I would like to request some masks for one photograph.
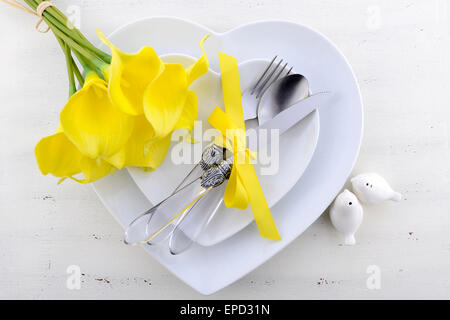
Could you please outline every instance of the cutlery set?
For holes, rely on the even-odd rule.
[[[133,220],[126,229],[124,243],[131,245],[145,244],[152,245],[160,244],[168,239],[168,244],[170,252],[175,255],[180,254],[188,249],[207,226],[223,203],[225,186],[223,182],[229,178],[233,164],[233,158],[228,150],[212,143],[203,152],[201,160],[181,182],[171,195]],[[256,137],[260,137],[259,131],[277,130],[280,135],[296,124],[318,107],[326,103],[332,95],[329,91],[310,94],[308,80],[300,74],[292,74],[292,69],[281,59],[278,63],[276,55],[262,74],[255,79],[255,84],[244,91],[242,95],[242,100],[244,107],[244,120],[250,124],[250,120],[257,120]],[[271,143],[269,134],[263,136],[268,139],[264,141],[266,145]],[[257,140],[257,151],[262,145],[263,141]]]

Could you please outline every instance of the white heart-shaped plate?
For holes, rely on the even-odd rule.
[[[206,247],[195,244],[186,252],[177,256],[170,255],[166,246],[144,247],[150,254],[184,282],[203,294],[211,294],[232,283],[269,259],[297,237],[316,220],[327,207],[342,187],[351,171],[359,151],[362,135],[363,118],[361,97],[357,81],[346,59],[329,40],[317,32],[299,24],[283,21],[265,21],[247,24],[225,33],[219,34],[203,26],[177,18],[159,17],[137,21],[120,28],[111,35],[112,40],[116,34],[127,34],[119,45],[129,51],[138,51],[142,45],[151,45],[159,55],[179,53],[194,57],[199,57],[198,40],[208,33],[212,34],[207,48],[215,48],[216,52],[208,52],[211,70],[219,72],[218,51],[233,55],[240,61],[267,59],[276,55],[282,57],[309,80],[311,93],[326,89],[334,91],[333,104],[320,110],[320,134],[315,151],[310,163],[297,183],[271,210],[283,241],[275,242],[261,238],[254,223],[227,239],[213,246]],[[125,169],[94,183],[94,188],[106,207],[124,228],[139,213],[148,209],[152,205]]]

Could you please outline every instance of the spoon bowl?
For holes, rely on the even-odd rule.
[[[274,82],[263,94],[258,104],[257,113],[257,117],[259,126],[272,119],[281,112],[300,100],[306,98],[309,94],[309,86],[308,81],[302,74],[290,74]]]

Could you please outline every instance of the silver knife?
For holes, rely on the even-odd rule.
[[[333,95],[331,92],[320,92],[303,99],[295,103],[281,112],[273,118],[258,126],[256,130],[257,145],[259,150],[259,137],[263,136],[268,138],[266,143],[270,145],[270,136],[271,138],[270,130],[279,130],[279,136],[295,125],[317,108],[326,104]],[[265,131],[268,133],[261,136],[261,131]]]

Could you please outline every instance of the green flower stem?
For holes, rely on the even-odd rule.
[[[66,68],[71,68],[72,71],[75,75],[80,86],[82,87],[84,84],[84,79],[78,67],[71,54],[70,53],[70,46],[69,49],[69,54],[67,54],[66,49],[66,45],[64,41],[59,37],[55,34],[55,36],[64,52],[66,57],[66,64],[70,63],[70,67],[68,64]],[[69,79],[69,83],[71,81],[70,77]]]
[[[90,60],[92,60],[96,59],[95,55],[93,55],[90,51],[86,49],[81,46],[71,38],[68,34],[64,33],[61,29],[58,28],[58,26],[51,22],[55,21],[51,19],[48,14],[44,13],[43,15],[43,19],[52,30],[55,34],[56,36],[60,38],[71,47],[71,49],[77,50],[79,52],[84,56]],[[26,3],[35,10],[36,10],[37,4],[35,1],[31,0],[25,0]]]
[[[91,62],[95,67],[97,69],[102,70],[108,66],[108,65],[88,50],[81,46],[73,40],[63,32],[56,27],[55,26],[51,26],[52,29],[55,34],[59,37],[63,39],[65,43],[66,43],[70,46],[73,51],[77,51],[79,53],[85,58]]]
[[[105,53],[90,43],[82,34],[76,27],[71,28],[69,27],[70,21],[66,17],[62,15],[62,17],[58,18],[51,14],[53,11],[49,11],[50,14],[46,15],[46,16],[51,22],[53,24],[60,30],[66,34],[70,37],[80,45],[86,49],[90,51],[98,57],[105,62],[109,64],[111,61],[111,56]],[[50,8],[46,10],[53,9]]]
[[[70,47],[59,37],[55,34],[55,37],[60,45],[64,54],[65,54],[66,59],[66,63],[68,75],[69,83],[69,97],[70,97],[77,91],[76,88],[74,77],[74,71],[72,63],[69,64],[69,61],[73,61],[72,55],[71,55],[70,51]],[[77,72],[79,73],[79,71],[77,68]],[[84,81],[82,77],[80,78]],[[79,77],[78,80],[80,80]]]
[[[69,82],[69,97],[70,97],[77,91],[76,88],[73,70],[72,68],[72,64],[70,62],[71,57],[72,59],[70,47],[60,38],[56,37],[65,55],[66,59],[66,63]]]
[[[76,49],[86,56],[85,52],[89,52],[86,58],[92,59],[95,54],[95,58],[99,58],[108,64],[111,62],[111,56],[107,54],[90,43],[78,29],[74,27],[69,29],[70,22],[66,16],[60,11],[54,7],[50,7],[46,9],[43,15],[44,20],[51,28],[55,27],[59,29],[59,31],[63,33],[73,41],[69,45],[72,49]],[[32,9],[36,10],[38,6],[42,1],[36,0],[24,0]],[[78,47],[74,46],[72,43],[76,43]],[[80,46],[84,48],[80,50]],[[64,40],[68,42],[65,38]],[[61,35],[58,36],[62,37]]]
[[[71,59],[72,59],[70,47],[66,44],[65,45],[66,61],[68,74],[69,76],[69,97],[71,97],[77,90],[75,83],[74,74],[72,67]]]
[[[72,56],[70,58],[70,62],[72,66],[73,71],[76,77],[78,82],[81,87],[84,85],[84,79],[79,69]]]
[[[88,49],[90,50],[98,56],[105,62],[109,64],[111,63],[111,55],[108,54],[98,48],[91,43],[77,28],[73,26],[73,28],[67,28],[73,30],[76,35],[77,35],[81,42],[80,43]],[[66,26],[72,25],[68,18],[58,9],[56,7],[52,7],[48,9],[50,13],[51,14],[56,13]]]
[[[95,72],[102,78],[109,66],[112,57],[91,44],[77,28],[73,27],[68,18],[60,11],[55,7],[48,7],[43,14],[43,19],[52,30],[60,44],[66,56],[67,67],[69,72],[69,90],[72,94],[75,83],[73,76],[75,75],[80,85],[84,85],[84,79],[73,58],[71,52],[76,56],[84,70],[85,76],[91,72]],[[24,0],[32,9],[36,10],[38,6],[42,1],[40,0]]]
[[[81,54],[78,51],[74,50],[73,51],[74,55],[75,55],[82,66],[84,70],[85,76],[86,79],[87,75],[93,72],[98,74],[98,73],[95,66]]]

